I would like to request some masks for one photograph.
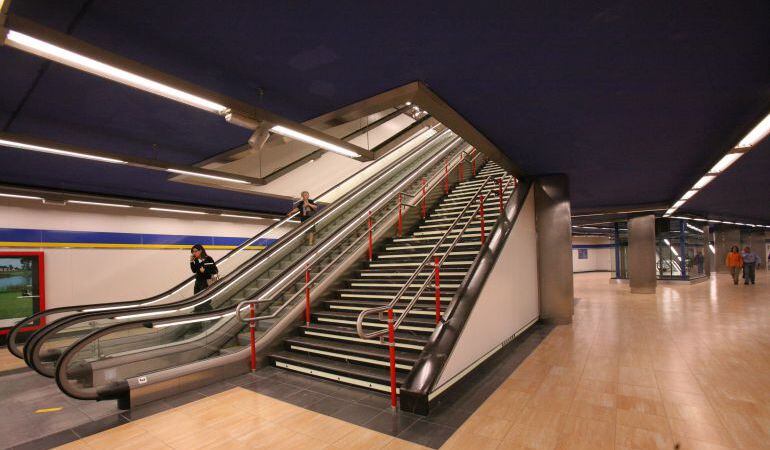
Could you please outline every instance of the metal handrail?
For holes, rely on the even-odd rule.
[[[365,309],[359,315],[356,322],[357,333],[363,339],[371,339],[379,336],[382,341],[383,336],[389,332],[388,327],[367,334],[363,328],[363,322],[367,316],[376,313],[380,314],[380,321],[384,320],[381,315],[390,310],[397,304],[416,278],[420,275],[428,263],[435,255],[454,228],[489,182],[494,177],[490,175],[486,178],[449,227],[437,242],[393,299],[386,305]],[[392,325],[391,331],[395,331],[405,319],[431,281],[432,277],[428,276],[396,321]],[[483,205],[479,204],[463,226],[441,258],[438,265],[442,265],[456,246],[463,234],[481,209]],[[506,191],[512,179],[511,177],[506,183],[502,191]],[[501,193],[493,193],[499,196]]]
[[[253,323],[262,320],[268,320],[277,317],[277,315],[304,293],[304,290],[299,290],[287,300],[271,314],[267,315],[252,317],[245,317],[241,315],[241,311],[246,310],[251,311],[250,307],[254,305],[265,303],[270,303],[275,300],[275,296],[265,299],[250,299],[242,301],[236,306],[236,311],[239,318],[242,322]],[[429,189],[427,184],[424,194],[422,187],[418,188],[417,193],[413,194],[401,192],[395,195],[405,194],[413,198],[413,205],[405,204],[399,205],[397,204],[389,209],[382,217],[372,224],[371,230],[374,231],[375,227],[385,221],[401,206],[414,206],[418,203],[426,198],[436,187],[440,185],[441,176],[432,181]],[[307,282],[308,286],[316,282],[329,268],[334,267],[335,263],[363,240],[369,237],[369,233],[364,233],[347,246],[340,254],[335,257],[327,264]],[[455,161],[450,164],[453,170],[459,165],[466,161],[467,152],[463,150]]]

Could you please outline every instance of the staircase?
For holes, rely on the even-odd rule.
[[[418,222],[410,233],[387,240],[374,255],[373,261],[363,263],[341,287],[318,302],[311,315],[311,324],[299,326],[295,336],[285,339],[283,349],[270,354],[270,360],[275,366],[307,375],[386,393],[390,392],[389,353],[387,342],[360,338],[356,331],[356,321],[360,312],[368,308],[385,305],[392,300],[456,218],[487,176],[502,177],[504,185],[511,176],[491,160],[481,168],[476,176],[455,185],[428,214],[426,218]],[[435,292],[432,284],[423,294],[395,334],[397,382],[400,387],[435,328]],[[445,310],[481,248],[480,222],[478,216],[460,239],[457,245],[442,266],[440,274],[441,312]],[[394,316],[402,315],[404,307],[427,277],[434,276],[431,268],[424,269],[394,309]],[[499,214],[499,200],[495,195],[484,202],[486,230],[488,235]],[[387,322],[370,315],[363,327],[369,330],[387,328]],[[464,222],[462,218],[442,247],[448,248]],[[511,194],[514,187],[512,182],[504,193],[504,202]],[[487,188],[498,189],[497,180]],[[472,213],[473,205],[464,217]],[[440,249],[437,256],[444,255]]]

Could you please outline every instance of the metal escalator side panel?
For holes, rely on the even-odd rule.
[[[83,357],[77,358],[76,354],[87,349],[88,341],[107,340],[102,338],[111,331],[117,332],[126,330],[126,327],[136,329],[142,326],[141,320],[121,325],[115,325],[90,335],[65,352],[63,357],[60,361],[56,372],[57,378],[62,378],[58,382],[65,392],[75,397],[90,396],[96,395],[88,386],[78,386],[68,379],[67,372],[83,372],[83,367],[69,367],[76,364],[85,365],[91,373],[90,378],[97,381],[113,381],[100,378],[98,372],[104,370],[104,365],[97,361],[99,357],[98,353],[94,361],[89,361],[85,352]],[[198,343],[192,344],[196,340],[186,341],[172,341],[166,346],[167,350],[172,348],[176,355],[188,355],[188,359],[201,359],[199,355],[207,352],[206,347],[215,348],[226,342],[228,337],[232,338],[232,330],[243,326],[239,324],[235,327],[222,327],[218,329],[231,331],[207,335],[205,346]],[[126,358],[128,362],[142,352],[122,352],[117,354],[110,354],[110,358],[104,358],[106,362],[109,359]],[[219,312],[215,311],[210,313],[194,314],[186,317],[197,320],[209,317],[215,318]],[[155,349],[152,349],[146,356],[155,357]],[[198,356],[190,358],[195,352],[199,352]],[[157,357],[164,357],[158,353]],[[122,376],[128,375],[123,372]]]
[[[531,181],[521,181],[505,205],[503,219],[497,222],[454,295],[441,321],[435,329],[406,380],[401,387],[401,409],[423,415],[428,414],[430,401],[441,392],[436,393],[437,383],[464,329],[491,272],[497,261],[527,199],[531,185]]]

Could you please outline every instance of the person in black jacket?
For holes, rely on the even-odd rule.
[[[304,222],[314,215],[318,208],[318,206],[314,201],[310,199],[308,191],[302,191],[300,200],[294,204],[293,209],[286,214],[290,216],[295,213],[299,213],[300,222]],[[315,241],[315,230],[311,228],[307,233],[307,241],[310,246],[314,245]]]
[[[208,256],[204,248],[201,244],[196,244],[191,248],[190,265],[191,270],[195,275],[195,280],[194,293],[196,294],[209,286],[212,279],[219,272],[214,261],[210,256]]]

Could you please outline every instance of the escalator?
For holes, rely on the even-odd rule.
[[[356,189],[331,204],[312,219],[282,236],[272,245],[230,271],[215,285],[197,295],[173,302],[131,302],[124,304],[81,308],[53,322],[33,335],[23,349],[25,361],[42,375],[53,376],[56,364],[63,352],[80,339],[101,329],[122,323],[135,322],[141,319],[185,315],[196,316],[207,310],[215,311],[232,307],[240,301],[249,298],[269,284],[275,275],[302,258],[312,247],[306,243],[305,234],[313,228],[318,241],[322,241],[332,235],[356,213],[356,205],[367,203],[397,181],[400,173],[414,168],[457,139],[447,130],[437,133],[433,129],[426,131],[432,137],[416,137],[403,144],[414,148],[397,158]],[[100,354],[111,354],[127,348],[152,348],[187,339],[191,327],[178,328],[174,327],[154,333],[132,331],[114,339],[103,339],[83,354],[83,358],[92,358]],[[284,223],[286,219],[268,228],[261,236]]]
[[[84,315],[59,325],[59,331],[78,324],[103,321],[101,326],[92,327],[90,334],[71,345],[66,345],[55,370],[57,382],[64,392],[73,397],[83,399],[101,399],[118,398],[124,406],[148,400],[136,398],[142,387],[156,395],[167,395],[186,386],[248,370],[250,330],[261,344],[269,342],[296,318],[294,314],[303,303],[304,277],[318,278],[314,289],[327,288],[339,279],[336,269],[344,270],[347,260],[359,259],[358,244],[365,241],[367,222],[384,223],[395,219],[394,211],[413,205],[402,197],[402,192],[417,192],[429,182],[434,185],[443,178],[446,171],[459,165],[470,148],[449,131],[443,131],[403,156],[351,193],[346,195],[283,237],[256,258],[257,263],[245,265],[218,283],[221,287],[200,301],[188,301],[170,308],[144,307],[116,314]],[[253,301],[248,313],[263,319],[251,330],[240,321],[237,304],[245,300]],[[317,245],[305,245],[305,233],[315,229]],[[44,343],[27,346],[41,349],[31,355],[35,364],[35,354],[46,355],[46,347]],[[193,312],[194,306],[211,305],[210,312]],[[313,268],[336,268],[322,274]],[[60,333],[53,329],[48,336]]]

